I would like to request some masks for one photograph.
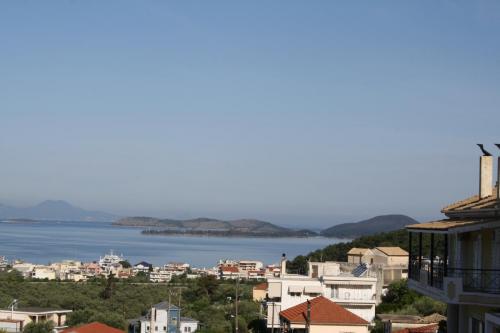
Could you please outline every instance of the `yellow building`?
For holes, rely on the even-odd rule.
[[[38,308],[32,307],[30,308],[20,308],[12,310],[10,309],[0,309],[0,328],[4,328],[8,331],[22,331],[27,324],[34,322],[53,321],[56,330],[58,330],[66,327],[66,320],[67,314],[73,312],[70,310],[65,310],[49,308]]]
[[[471,332],[500,333],[500,200],[498,183],[493,187],[493,157],[488,154],[480,158],[479,194],[448,206],[441,211],[447,216],[442,220],[407,226],[409,233],[409,287],[423,294],[448,303],[447,317],[448,332],[466,333]]]

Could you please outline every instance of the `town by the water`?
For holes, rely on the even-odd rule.
[[[78,310],[77,306],[62,308],[33,306],[24,299],[13,298],[8,306],[0,311],[0,328],[7,332],[19,332],[33,324],[50,322],[55,332],[88,332],[78,326],[97,332],[120,332],[124,329],[131,333],[166,332],[213,332],[225,329],[224,325],[213,327],[203,310],[208,304],[198,302],[198,298],[213,299],[220,293],[215,305],[224,311],[224,321],[230,328],[260,332],[436,332],[461,332],[467,323],[480,328],[471,332],[495,332],[500,316],[496,311],[500,305],[500,223],[498,219],[500,191],[499,178],[493,183],[493,157],[485,152],[480,158],[478,194],[443,208],[445,219],[408,225],[405,230],[360,238],[348,243],[335,244],[322,250],[323,260],[315,260],[314,253],[301,264],[299,258],[287,259],[286,254],[278,255],[275,264],[265,264],[257,259],[222,259],[211,268],[192,268],[189,263],[171,262],[161,266],[154,266],[146,261],[129,263],[123,254],[110,252],[92,262],[69,260],[42,265],[0,257],[0,275],[5,282],[10,280],[33,285],[61,286],[72,283],[75,287],[95,284],[105,286],[100,295],[105,300],[113,299],[114,286],[120,285],[125,289],[144,285],[167,290],[168,297],[142,308],[136,318],[126,318],[125,305],[119,321],[105,323],[93,322],[86,324],[85,310]],[[341,247],[346,252],[339,255],[346,260],[329,260],[328,253]],[[405,238],[405,244],[398,246],[387,244],[394,235]],[[372,247],[355,247],[362,242],[381,243]],[[9,292],[3,289],[0,300],[5,300]],[[67,328],[75,323],[77,328]]]

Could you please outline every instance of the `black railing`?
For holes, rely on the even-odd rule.
[[[448,268],[447,276],[453,277],[457,277],[462,278],[463,290],[469,292],[476,292],[489,293],[500,294],[500,270],[496,269],[478,269]]]
[[[427,259],[418,260],[418,259],[411,260],[409,272],[410,271],[409,277],[411,280],[418,281],[425,284],[439,289],[443,289],[443,280],[445,275],[445,271],[444,262],[441,260],[435,260],[431,268],[431,261]]]

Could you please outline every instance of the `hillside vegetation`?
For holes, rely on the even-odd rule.
[[[352,223],[346,223],[333,226],[322,231],[320,235],[327,237],[350,238],[357,238],[357,237],[392,231],[402,229],[407,225],[419,223],[417,220],[405,215],[391,214],[393,215],[382,215],[358,222]]]

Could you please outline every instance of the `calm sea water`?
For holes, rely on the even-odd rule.
[[[44,222],[29,224],[19,224],[0,222],[0,256],[5,256],[9,259],[22,259],[30,262],[44,264],[65,259],[76,259],[84,261],[93,261],[113,249],[115,253],[122,254],[133,264],[144,260],[156,265],[162,265],[170,261],[176,261],[187,262],[196,267],[213,267],[219,259],[225,258],[234,259],[251,259],[260,260],[267,264],[278,262],[282,253],[286,253],[288,258],[292,258],[300,254],[306,253],[343,240],[332,238],[236,238],[180,236],[159,236],[141,235],[141,228],[119,227],[113,226],[109,223],[97,222]]]

